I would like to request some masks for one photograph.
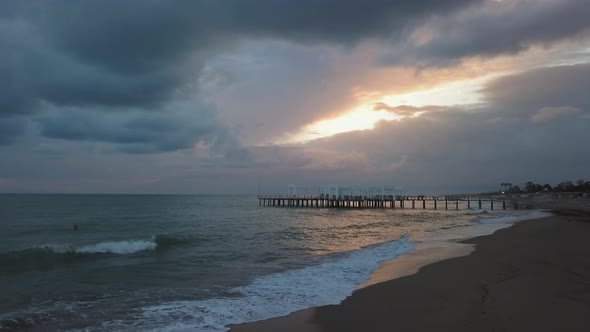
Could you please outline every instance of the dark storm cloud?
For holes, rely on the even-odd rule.
[[[189,148],[196,142],[201,142],[215,146],[218,135],[222,136],[227,133],[221,131],[223,127],[219,122],[214,111],[204,106],[195,110],[189,110],[147,113],[138,111],[132,112],[106,113],[96,110],[64,109],[56,109],[41,112],[35,119],[43,136],[58,139],[78,141],[103,142],[116,144],[117,150],[121,152],[134,153],[144,153],[165,152]]]
[[[439,1],[435,0],[407,1],[375,0],[360,2],[356,1],[328,0],[319,1],[313,0],[293,1],[289,0],[225,1],[208,0],[202,1],[179,1],[173,2],[152,0],[148,1],[65,2],[59,1],[49,2],[44,10],[46,19],[42,20],[44,29],[54,42],[86,61],[97,63],[120,70],[145,70],[171,61],[181,59],[193,49],[219,45],[237,38],[262,36],[303,41],[322,41],[346,43],[350,44],[363,38],[396,34],[409,23],[430,13],[443,12],[478,0],[461,0]]]
[[[539,44],[543,45],[574,36],[590,29],[590,7],[587,0],[561,0],[557,1],[543,0],[509,1],[492,2],[485,6],[473,6],[448,16],[436,17],[422,27],[422,31],[411,40],[402,45],[396,45],[395,49],[381,60],[387,63],[401,63],[430,66],[446,65],[463,57],[476,56],[494,56],[502,54],[515,54],[527,49],[532,45]]]
[[[168,101],[185,93],[184,87],[196,80],[204,62],[213,55],[230,47],[240,39],[266,37],[295,40],[299,42],[327,42],[351,45],[366,37],[395,35],[417,19],[435,12],[443,12],[474,1],[467,0],[439,1],[431,0],[407,2],[403,1],[369,1],[365,2],[329,0],[321,1],[262,0],[258,1],[181,1],[175,2],[151,0],[145,1],[73,1],[43,1],[0,2],[0,75],[3,92],[0,96],[0,116],[33,112],[48,104],[52,106],[100,109],[111,112],[127,107],[157,111]],[[124,122],[114,120],[113,125],[120,125]]]
[[[447,10],[472,1],[460,0],[442,2],[433,0],[408,2],[376,1],[363,2],[327,0],[321,1],[260,0],[256,1],[172,1],[84,1],[78,2],[54,1],[27,3],[2,2],[0,10],[13,15],[5,15],[2,20],[2,43],[12,50],[2,62],[15,66],[7,77],[15,77],[19,74],[35,74],[25,70],[29,67],[42,71],[32,76],[38,79],[51,77],[49,83],[32,86],[40,91],[25,97],[54,98],[63,103],[67,102],[67,92],[71,91],[74,104],[87,99],[89,103],[112,104],[119,100],[122,105],[145,100],[159,99],[167,95],[161,91],[172,89],[185,78],[175,65],[180,62],[184,64],[197,53],[203,57],[238,38],[268,36],[305,41],[320,41],[352,43],[362,38],[393,34],[417,18],[432,12]],[[81,88],[73,89],[74,83],[81,83]],[[53,91],[45,91],[53,86]]]
[[[41,36],[40,28],[20,19],[7,19],[0,22],[0,46],[4,50],[0,54],[0,74],[2,74],[2,86],[4,91],[0,97],[0,114],[20,114],[35,111],[42,102],[67,106],[83,106],[88,105],[149,107],[168,96],[169,91],[181,76],[178,68],[173,65],[161,69],[128,75],[120,72],[105,70],[94,65],[74,60],[61,50],[53,48]]]
[[[588,94],[588,88],[590,84],[590,64],[579,64],[542,68],[517,75],[512,75],[501,78],[492,82],[482,90],[487,102],[495,107],[503,110],[508,114],[529,116],[531,112],[535,112],[544,107],[572,107],[590,111],[590,98]]]

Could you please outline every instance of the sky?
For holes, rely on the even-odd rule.
[[[590,2],[586,0],[445,0],[400,1],[386,0],[205,0],[197,1],[137,0],[113,1],[8,0],[0,2],[0,192],[24,193],[256,194],[260,187],[261,193],[286,193],[288,184],[394,185],[407,194],[487,192],[500,189],[500,183],[553,183],[590,177]]]

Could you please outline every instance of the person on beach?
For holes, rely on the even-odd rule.
[[[78,225],[76,224],[73,225],[73,229],[76,233],[78,229]]]

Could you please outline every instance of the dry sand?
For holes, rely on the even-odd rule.
[[[511,227],[497,231],[493,235],[474,238],[462,242],[476,245],[476,250],[467,256],[452,258],[422,267],[417,273],[373,285],[356,291],[341,304],[320,307],[302,311],[285,317],[247,324],[232,326],[232,331],[456,331],[590,331],[590,214],[586,200],[579,201],[564,200],[568,204],[549,203],[558,215],[545,218],[520,222]],[[419,254],[414,263],[410,258],[404,271],[416,270],[419,265],[430,261]]]

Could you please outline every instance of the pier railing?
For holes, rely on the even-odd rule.
[[[488,197],[458,196],[451,195],[441,196],[432,196],[420,195],[410,196],[388,195],[359,196],[351,195],[336,196],[334,195],[305,195],[301,196],[293,195],[260,195],[258,198],[260,206],[289,207],[341,208],[389,208],[393,209],[397,208],[406,209],[434,209],[455,210],[476,208],[481,209],[503,209],[501,210],[511,209],[528,208],[528,206],[520,205],[515,202],[500,200]]]

